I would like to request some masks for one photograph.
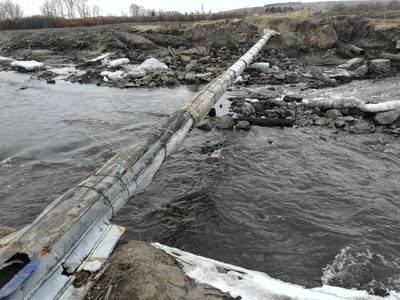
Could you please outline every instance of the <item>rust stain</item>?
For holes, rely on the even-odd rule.
[[[88,257],[86,260],[86,262],[100,262],[102,263],[106,261],[106,259],[102,257]]]
[[[52,250],[50,245],[47,245],[49,246],[45,246],[39,253],[39,256],[44,256],[46,254],[50,254],[54,255],[54,252]]]

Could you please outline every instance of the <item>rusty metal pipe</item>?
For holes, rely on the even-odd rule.
[[[350,44],[350,51],[355,54],[359,56],[359,55],[363,55],[365,54],[365,50],[357,46],[352,44],[351,46]]]

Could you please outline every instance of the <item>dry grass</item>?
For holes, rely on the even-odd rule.
[[[152,31],[156,31],[164,28],[164,26],[160,25],[155,25],[148,24],[146,25],[134,25],[133,28],[141,32]]]
[[[376,29],[379,30],[387,30],[396,29],[400,29],[400,19],[395,19],[393,20],[379,20],[376,24]]]
[[[273,22],[277,20],[298,20],[311,18],[313,15],[312,11],[306,10],[298,10],[296,11],[284,13],[266,14],[257,14],[251,15],[247,17],[247,20],[251,23],[262,29],[270,27]]]

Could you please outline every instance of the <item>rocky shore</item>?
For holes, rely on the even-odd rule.
[[[397,111],[372,113],[360,111],[357,107],[330,108],[306,105],[303,101],[310,91],[335,87],[355,80],[380,79],[398,75],[398,64],[400,60],[396,53],[400,38],[400,30],[395,28],[381,29],[379,17],[372,19],[365,16],[304,16],[290,15],[260,16],[238,20],[193,23],[132,25],[128,24],[92,27],[88,28],[39,30],[2,33],[0,45],[0,70],[24,72],[53,85],[59,80],[66,80],[75,83],[122,88],[154,88],[163,86],[192,85],[205,85],[222,73],[253,45],[260,38],[260,29],[267,27],[277,30],[280,35],[272,39],[254,61],[236,81],[232,90],[237,94],[231,97],[231,114],[215,122],[211,119],[203,122],[199,127],[210,131],[215,125],[222,129],[250,130],[251,124],[271,126],[326,126],[335,130],[343,130],[353,133],[385,132],[400,134]],[[288,94],[283,87],[290,87],[295,91]],[[257,89],[248,88],[254,86],[261,87]]]

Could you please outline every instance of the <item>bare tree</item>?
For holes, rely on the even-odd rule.
[[[40,8],[41,13],[46,16],[53,17],[59,17],[63,18],[66,17],[66,13],[65,15],[66,9],[63,0],[46,0],[42,5]]]
[[[14,3],[10,0],[4,0],[0,2],[0,20],[3,19],[9,19],[20,18],[23,16],[23,12],[21,7],[19,4],[15,3]]]
[[[74,19],[76,15],[75,8],[76,10],[76,5],[75,0],[63,0],[63,2],[65,6],[66,10],[66,14],[68,18],[73,19]]]
[[[92,16],[95,17],[99,17],[100,15],[100,6],[96,4],[95,3],[92,7]]]
[[[80,18],[86,18],[91,17],[91,12],[88,0],[75,0],[75,2],[76,10]]]
[[[131,16],[145,16],[149,15],[148,9],[147,11],[143,6],[140,6],[136,4],[132,4],[129,9],[129,12]]]

